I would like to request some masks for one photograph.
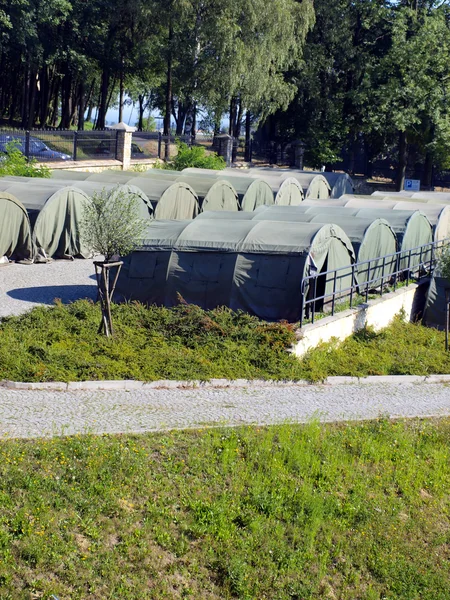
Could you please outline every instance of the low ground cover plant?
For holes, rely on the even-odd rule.
[[[57,303],[54,308],[39,307],[25,315],[4,319],[0,324],[0,379],[11,379],[29,381],[59,381],[99,379],[137,379],[150,381],[157,379],[206,379],[218,377],[247,378],[296,379],[301,375],[299,364],[287,351],[295,339],[294,328],[285,324],[264,323],[244,313],[235,313],[225,308],[207,312],[193,305],[181,304],[174,308],[152,307],[148,308],[136,303],[111,306],[116,336],[110,339],[99,337],[97,331],[101,315],[99,306],[84,300],[68,305]]]
[[[67,305],[57,302],[53,308],[38,307],[23,316],[4,318],[0,324],[0,378],[22,381],[68,381],[114,379],[132,379],[149,381],[161,379],[206,380],[210,378],[296,380],[305,379],[317,382],[331,375],[365,376],[370,375],[409,374],[423,375],[450,373],[450,353],[444,352],[444,333],[421,325],[403,322],[399,315],[388,328],[377,333],[367,328],[340,344],[332,342],[318,346],[300,360],[288,352],[296,340],[295,325],[284,323],[268,323],[244,313],[236,313],[226,308],[204,311],[196,306],[181,304],[175,308],[147,307],[137,303],[112,305],[112,315],[115,327],[115,337],[108,339],[96,335],[101,316],[100,307],[86,299]]]
[[[0,598],[19,600],[56,597],[74,600],[116,598],[132,600],[143,598],[213,600],[242,599],[377,600],[448,599],[450,595],[450,573],[448,552],[450,525],[450,420],[395,422],[385,419],[359,424],[253,427],[133,436],[82,436],[27,441],[5,440],[0,443]]]

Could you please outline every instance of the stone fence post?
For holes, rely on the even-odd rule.
[[[230,167],[232,162],[233,142],[233,138],[227,134],[215,135],[213,144],[218,155],[224,157],[227,167]]]
[[[131,163],[131,151],[132,135],[135,130],[136,132],[136,127],[131,127],[122,122],[109,128],[117,130],[117,142],[116,159],[122,163],[122,169],[126,170],[130,169]]]

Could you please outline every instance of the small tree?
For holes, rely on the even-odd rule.
[[[102,321],[99,328],[99,333],[103,330],[107,336],[113,333],[111,313],[111,301],[122,264],[120,257],[129,254],[138,244],[146,228],[148,222],[140,217],[137,197],[117,188],[112,193],[103,188],[101,192],[96,192],[86,201],[81,222],[80,234],[83,244],[97,254],[101,254],[105,257],[103,261],[94,261],[98,289],[102,312]],[[110,282],[110,270],[116,268],[114,279]]]
[[[438,268],[440,275],[448,281],[450,287],[450,245],[446,245],[441,251],[438,261]]]

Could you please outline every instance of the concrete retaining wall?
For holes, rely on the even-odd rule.
[[[94,173],[112,169],[119,170],[123,170],[124,165],[121,161],[110,159],[112,160],[74,161],[57,161],[53,162],[47,161],[44,163],[38,163],[48,167],[53,170],[58,170],[56,169],[78,172],[90,172]],[[149,168],[159,160],[157,159],[131,159],[127,168],[130,168],[136,165],[143,165]]]
[[[429,284],[429,279],[416,284],[412,284],[385,295],[383,297],[331,316],[323,318],[313,324],[309,324],[303,327],[298,333],[300,340],[294,347],[292,351],[296,356],[301,357],[310,349],[323,342],[327,342],[334,338],[341,341],[367,326],[371,326],[377,331],[387,326],[399,312],[404,311],[406,321],[414,321],[421,316],[425,303],[426,294]]]

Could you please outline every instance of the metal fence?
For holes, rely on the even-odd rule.
[[[143,132],[137,131],[132,134],[131,158],[135,160],[152,158],[169,159],[177,155],[178,149],[177,142],[184,142],[190,147],[196,142],[195,138],[189,135],[175,136],[166,136],[158,132]]]
[[[316,312],[322,312],[326,307],[331,315],[335,314],[337,305],[348,299],[350,308],[352,308],[356,297],[362,295],[367,303],[370,293],[379,293],[381,298],[387,286],[392,286],[395,291],[399,283],[403,282],[407,284],[422,277],[431,275],[437,262],[438,250],[450,244],[450,238],[407,250],[379,257],[366,261],[357,262],[352,265],[333,270],[317,272],[303,278],[301,286],[301,305],[300,328],[306,318],[314,324]],[[358,272],[365,272],[367,278],[363,284],[359,284],[357,276]],[[381,275],[370,277],[380,269],[381,262]],[[349,280],[351,284],[342,288],[341,284]],[[391,264],[395,265],[396,269],[392,270]],[[327,292],[331,285],[332,289]]]
[[[294,149],[291,143],[280,143],[272,141],[268,142],[263,142],[251,139],[249,153],[250,151],[250,160],[255,160],[281,166],[293,166],[295,163]]]
[[[40,162],[53,161],[112,159],[116,159],[118,134],[117,130],[85,131],[59,130],[24,130],[0,129],[0,152],[6,151],[8,144],[13,143],[28,159],[35,159]]]

